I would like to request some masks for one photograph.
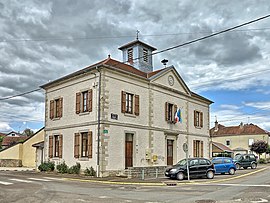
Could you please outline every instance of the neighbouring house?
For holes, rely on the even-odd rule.
[[[44,128],[41,129],[31,136],[27,137],[24,141],[20,142],[19,142],[0,151],[0,166],[13,167],[19,167],[21,166],[35,168],[41,161],[41,157],[39,157],[40,152],[39,152],[37,148],[32,146],[33,145],[40,142],[44,141]]]
[[[209,126],[209,108],[211,101],[191,91],[173,66],[166,67],[153,71],[152,54],[155,48],[139,40],[136,40],[119,48],[123,54],[123,62],[115,60],[109,56],[104,60],[41,86],[45,91],[45,127],[44,156],[46,161],[52,161],[58,164],[64,162],[70,166],[77,162],[81,164],[82,169],[91,166],[96,169],[99,176],[105,176],[124,173],[125,169],[145,167],[163,167],[177,163],[181,159],[186,157],[183,148],[183,144],[188,142],[188,156],[193,157],[208,157],[212,154],[209,149],[210,145]],[[176,112],[180,122],[176,122],[175,118]]]
[[[26,138],[27,140],[27,136],[13,131],[10,132],[6,134],[2,133],[3,138],[4,136],[2,143],[2,149],[4,149],[16,144],[16,143],[24,141]]]
[[[269,139],[270,133],[256,125],[252,124],[243,124],[241,121],[240,125],[236,126],[224,126],[220,124],[216,121],[215,123],[215,127],[211,128],[210,131],[210,136],[213,143],[218,143],[226,146],[229,149],[225,149],[224,152],[227,150],[228,152],[231,150],[233,151],[234,155],[239,154],[254,153],[250,151],[250,146],[256,141],[262,140],[267,142],[268,143],[269,143]],[[213,147],[213,153],[214,151],[214,145]]]
[[[232,150],[228,147],[221,143],[216,142],[212,142],[212,157],[233,157],[233,152],[234,154],[233,150]]]

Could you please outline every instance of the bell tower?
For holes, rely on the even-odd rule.
[[[123,62],[128,64],[144,72],[148,73],[153,71],[152,56],[152,52],[156,50],[157,49],[143,42],[138,39],[138,31],[136,40],[126,44],[118,48],[122,51],[123,58]]]

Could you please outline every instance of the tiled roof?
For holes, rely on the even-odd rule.
[[[270,133],[264,130],[256,125],[252,124],[241,124],[238,126],[234,126],[226,127],[222,125],[218,124],[218,128],[216,131],[214,126],[211,130],[210,128],[210,136],[213,137],[226,136],[243,135],[251,135],[266,134],[270,135]]]
[[[2,146],[8,146],[12,143],[16,143],[20,141],[22,141],[28,138],[26,137],[28,136],[15,137],[7,136],[5,137],[4,138],[2,144]]]
[[[216,142],[212,142],[213,146],[214,145],[221,150],[225,152],[233,152],[233,150],[232,150],[228,147],[224,145],[221,143]]]
[[[7,134],[1,133],[0,132],[0,137],[5,137],[6,135]]]

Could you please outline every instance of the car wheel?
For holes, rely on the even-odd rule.
[[[236,164],[236,169],[239,170],[240,169],[240,165],[238,164]]]
[[[257,165],[254,163],[252,163],[251,166],[252,169],[256,169]]]
[[[207,178],[209,179],[213,179],[214,177],[214,172],[212,171],[208,171],[206,175]]]
[[[176,176],[177,179],[179,180],[183,180],[184,179],[184,175],[183,172],[179,172]]]
[[[235,169],[234,168],[230,168],[229,173],[230,175],[234,175],[235,173]]]

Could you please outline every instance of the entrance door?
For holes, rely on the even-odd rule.
[[[132,167],[133,167],[133,134],[126,133],[128,134],[126,134],[125,147],[125,168]]]
[[[173,165],[173,140],[167,140],[167,165]]]

